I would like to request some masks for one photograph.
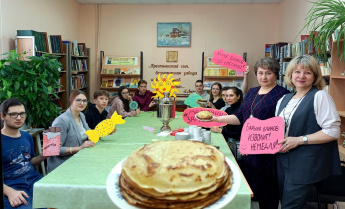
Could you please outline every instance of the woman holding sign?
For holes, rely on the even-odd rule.
[[[285,127],[285,138],[278,143],[282,144],[280,151],[281,153],[277,154],[277,163],[280,194],[282,209],[303,209],[306,203],[308,195],[312,190],[313,184],[322,181],[330,175],[341,174],[338,149],[336,140],[340,135],[340,119],[333,100],[328,93],[322,91],[324,84],[319,64],[315,58],[309,55],[302,55],[293,59],[289,64],[286,71],[285,81],[287,85],[296,89],[296,92],[286,95],[278,101],[275,114],[280,116],[284,119]]]
[[[60,142],[61,140],[60,155],[58,156],[52,156],[47,159],[47,169],[49,173],[68,159],[74,154],[87,147],[92,147],[95,145],[94,142],[87,140],[88,136],[84,133],[90,129],[86,121],[85,116],[81,111],[84,111],[87,105],[87,100],[86,95],[83,91],[77,90],[73,90],[69,98],[70,107],[62,114],[53,121],[52,126],[61,128],[61,133]]]
[[[289,92],[284,88],[276,84],[276,81],[279,77],[280,66],[278,62],[271,58],[264,58],[258,61],[257,61],[254,67],[254,71],[260,86],[249,89],[244,101],[237,113],[233,115],[215,117],[213,121],[227,123],[233,125],[243,125],[251,116],[261,120],[265,120],[274,117],[276,104],[281,97]],[[279,204],[278,183],[276,172],[276,162],[275,155],[269,154],[252,154],[243,156],[241,168],[254,194],[254,200],[259,202],[260,208],[269,209],[277,209]]]

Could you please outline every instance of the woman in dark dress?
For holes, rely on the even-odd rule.
[[[264,120],[275,116],[275,111],[276,105],[279,99],[286,94],[290,92],[275,83],[279,76],[280,66],[276,60],[269,58],[264,58],[258,61],[257,61],[254,67],[254,71],[260,86],[250,89],[247,94],[244,102],[237,113],[233,115],[215,117],[213,121],[226,123],[234,125],[243,125],[249,117],[253,117]],[[277,209],[279,202],[279,193],[276,169],[276,154],[252,154],[243,156],[241,168],[254,194],[253,200],[258,201],[261,209]]]
[[[221,95],[222,85],[218,82],[216,82],[212,84],[211,89],[210,99],[209,102],[207,102],[208,107],[211,107],[213,109],[220,109],[225,106],[225,103],[223,99],[222,100]]]

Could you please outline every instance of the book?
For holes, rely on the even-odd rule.
[[[110,74],[114,74],[114,70],[112,69],[108,69],[107,73]]]
[[[207,76],[212,76],[213,69],[211,68],[206,68],[205,71],[204,75]]]
[[[107,83],[107,87],[113,87],[114,81],[115,80],[108,80]]]
[[[115,68],[114,70],[114,74],[120,74],[121,70],[121,68]]]
[[[107,81],[102,81],[101,86],[102,88],[107,87]]]
[[[234,86],[240,89],[242,89],[243,80],[234,80]]]
[[[131,81],[129,87],[132,88],[137,88],[138,86],[139,78],[131,78]]]
[[[244,72],[242,71],[236,71],[236,76],[244,76]]]
[[[301,35],[301,42],[302,42],[308,39],[309,37],[309,35]]]
[[[72,40],[72,54],[76,56],[79,56],[79,53],[77,40]]]
[[[220,76],[227,76],[228,74],[228,69],[226,68],[221,68],[220,71]]]
[[[231,76],[236,76],[236,71],[234,70],[228,69],[228,75]]]
[[[119,87],[123,84],[121,83],[124,83],[124,78],[122,77],[115,77],[114,80],[114,87]]]
[[[133,69],[129,68],[127,70],[127,74],[132,74],[133,73]]]
[[[121,74],[127,74],[127,70],[129,69],[125,68],[121,68]]]
[[[213,83],[214,82],[206,82],[202,83],[204,84],[204,90],[210,90]]]
[[[219,72],[219,68],[213,68],[212,72],[212,76],[219,76],[220,75]]]
[[[50,129],[49,131],[45,131],[43,134],[43,156],[58,156],[60,153],[60,146],[61,128],[59,127],[51,127],[48,129]]]
[[[107,74],[107,69],[105,68],[103,68],[101,72],[101,74]]]
[[[140,74],[140,69],[138,68],[134,68],[133,70],[133,74]]]

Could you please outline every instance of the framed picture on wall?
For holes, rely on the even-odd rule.
[[[177,62],[178,60],[178,51],[167,51],[166,54],[166,62]]]
[[[168,23],[166,22],[164,23],[160,22],[162,23],[157,23],[157,46],[160,47],[190,47],[191,45],[191,26],[190,22],[176,22]]]

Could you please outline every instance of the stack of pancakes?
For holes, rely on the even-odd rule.
[[[145,146],[134,151],[124,162],[119,182],[122,194],[129,204],[142,208],[174,208],[178,209],[197,208],[203,208],[215,202],[219,199],[231,188],[232,182],[232,173],[228,165],[225,160],[224,154],[214,147],[200,142],[184,140],[176,141],[159,141]]]

